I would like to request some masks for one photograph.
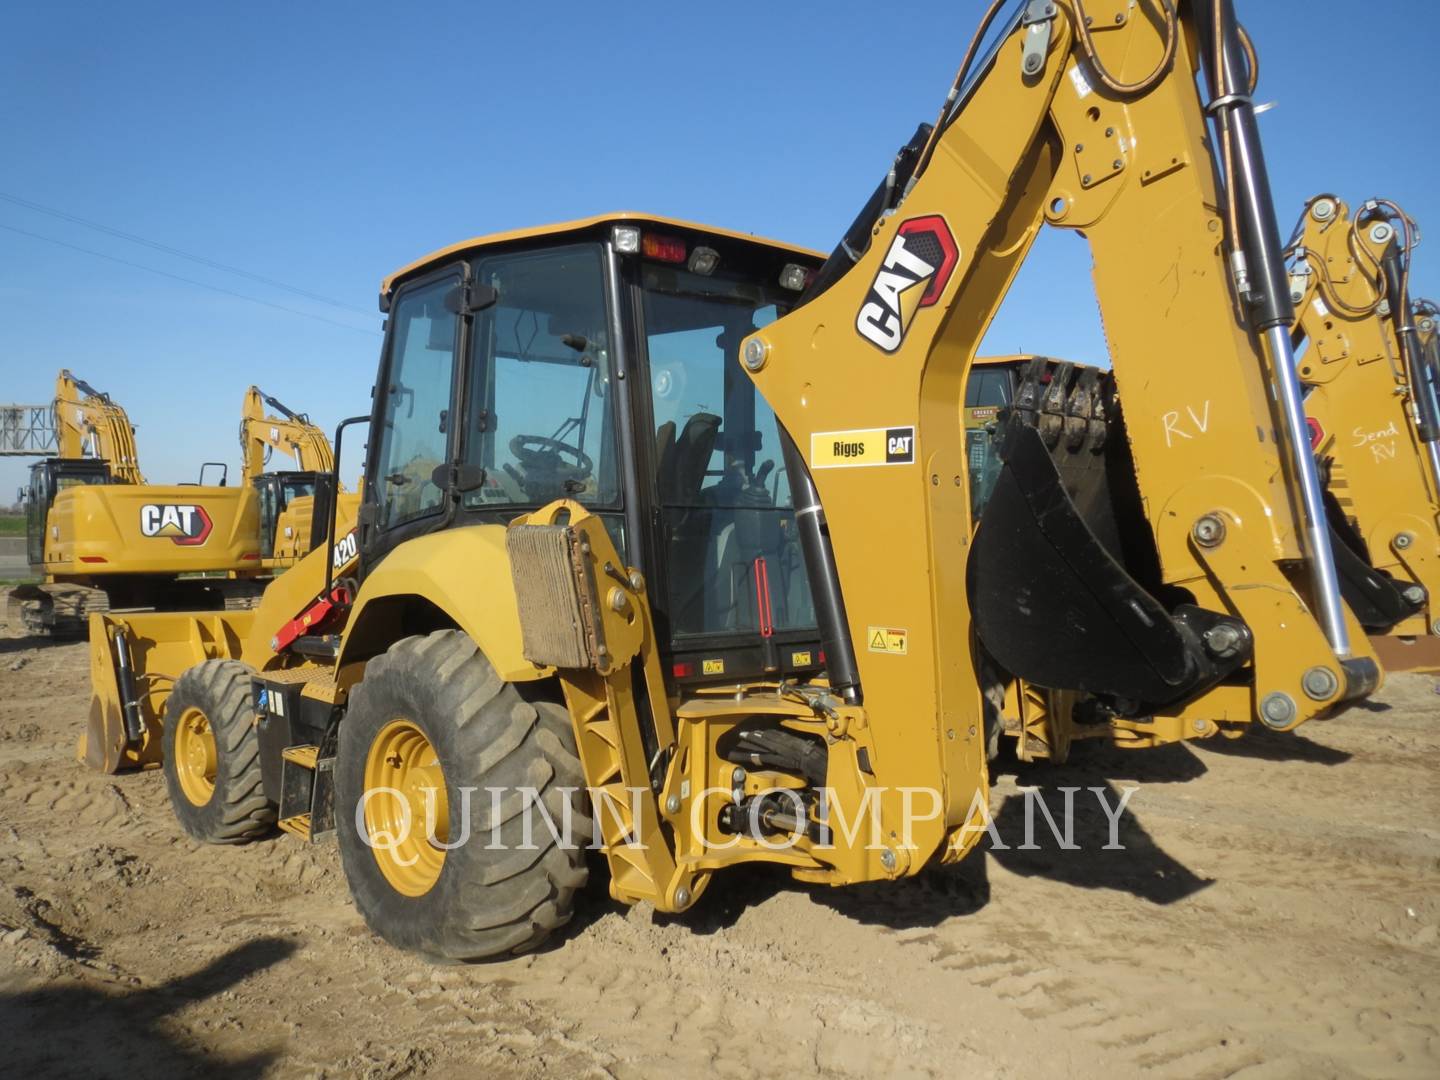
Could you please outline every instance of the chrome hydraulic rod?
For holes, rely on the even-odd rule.
[[[1222,135],[1228,129],[1233,168],[1233,187],[1225,193],[1236,207],[1241,235],[1230,238],[1235,250],[1243,253],[1253,285],[1246,299],[1253,326],[1264,336],[1272,378],[1278,391],[1280,437],[1290,457],[1304,516],[1305,550],[1316,613],[1337,659],[1348,659],[1352,650],[1323,500],[1322,487],[1309,439],[1301,389],[1290,334],[1293,311],[1270,187],[1253,103],[1248,93],[1238,90],[1249,83],[1232,0],[1210,0],[1205,6],[1217,19],[1202,19],[1202,37],[1211,38],[1214,27],[1220,31],[1221,42],[1208,41],[1219,62],[1210,64],[1209,79],[1214,98],[1208,109],[1221,119]]]

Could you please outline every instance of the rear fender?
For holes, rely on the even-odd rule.
[[[341,668],[361,663],[381,653],[400,638],[450,625],[467,633],[503,679],[513,682],[532,681],[553,675],[553,668],[536,665],[524,658],[519,613],[506,546],[505,525],[478,525],[433,533],[401,544],[368,572],[357,595],[344,635],[339,662]]]

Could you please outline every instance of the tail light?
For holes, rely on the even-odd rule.
[[[646,233],[642,235],[641,251],[644,257],[671,263],[685,263],[687,254],[684,241],[678,238]]]

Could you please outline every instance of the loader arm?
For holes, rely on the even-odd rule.
[[[293,458],[300,471],[333,472],[334,460],[331,445],[324,431],[309,421],[307,414],[293,412],[273,397],[266,395],[257,387],[251,386],[247,392],[243,408],[240,435],[245,484],[264,473],[270,452],[277,450]],[[267,405],[281,415],[267,414]]]
[[[133,427],[124,409],[110,398],[64,368],[57,378],[53,407],[59,458],[95,457],[109,461],[114,483],[143,484],[145,480],[139,468]]]
[[[1326,467],[1332,517],[1346,547],[1391,584],[1387,594],[1382,581],[1354,598],[1353,607],[1371,631],[1408,635],[1431,635],[1440,619],[1440,471],[1440,423],[1434,398],[1433,365],[1419,330],[1425,316],[1417,316],[1408,300],[1408,219],[1393,205],[1372,200],[1355,211],[1333,195],[1318,195],[1308,202],[1289,248],[1291,294],[1297,305],[1295,340],[1307,344],[1298,372],[1310,389],[1306,401],[1315,451]]]
[[[1169,5],[1116,2],[1032,4],[941,122],[902,201],[872,221],[864,256],[811,302],[746,341],[745,365],[791,437],[790,472],[814,483],[808,507],[802,484],[797,506],[834,683],[885,720],[884,739],[968,730],[978,709],[972,631],[1008,672],[1041,686],[1084,690],[1104,697],[1116,712],[1173,739],[1255,719],[1284,730],[1373,688],[1379,673],[1359,626],[1339,602],[1314,467],[1304,443],[1288,337],[1289,307],[1249,99],[1228,89],[1243,83],[1230,4],[1182,3],[1167,35]],[[960,401],[981,340],[1042,226],[1085,236],[1113,364],[1113,390],[1077,411],[1066,371],[1038,372],[1035,408],[1011,410],[1004,469],[972,544]],[[1133,510],[1108,548],[1087,527],[1049,456],[1062,429],[1065,449],[1083,455],[1107,440],[1133,462]],[[846,467],[844,443],[913,433],[913,449],[870,468]],[[1226,117],[1228,166],[1212,156],[1197,79],[1208,66],[1214,109]],[[1216,16],[1228,40],[1223,93],[1213,93]],[[941,739],[948,775],[958,775],[966,742]],[[1061,427],[1036,423],[1059,380]],[[1237,298],[1232,272],[1248,259],[1251,297]],[[905,631],[906,653],[884,648],[886,627]]]

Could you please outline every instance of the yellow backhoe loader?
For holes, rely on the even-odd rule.
[[[269,575],[291,564],[324,533],[332,464],[324,434],[295,413],[276,419],[254,409],[248,394],[242,430],[246,467],[241,485],[228,486],[226,465],[207,462],[198,484],[158,485],[145,483],[137,461],[133,429],[123,409],[110,397],[63,370],[57,381],[54,409],[59,455],[33,464],[26,498],[28,558],[43,582],[13,588],[8,601],[30,631],[61,637],[83,635],[89,611],[143,608],[170,610],[212,609],[254,602]],[[313,471],[265,473],[263,457],[273,430],[276,445]],[[203,482],[212,465],[220,470],[219,484]],[[322,513],[314,512],[318,482]]]
[[[334,831],[354,900],[371,927],[388,941],[433,957],[464,960],[531,949],[570,917],[592,831],[609,864],[611,895],[673,913],[692,907],[718,871],[750,863],[784,864],[800,880],[837,885],[899,878],[964,856],[986,831],[988,743],[1006,678],[1086,693],[1116,727],[1157,742],[1261,725],[1285,731],[1372,691],[1381,677],[1364,633],[1341,599],[1290,340],[1293,310],[1251,102],[1242,39],[1229,0],[1033,0],[988,12],[935,125],[917,131],[829,260],[738,233],[624,213],[478,238],[427,255],[382,282],[387,328],[373,402],[370,426],[363,500],[355,521],[272,583],[255,611],[91,617],[92,708],[81,754],[107,771],[160,762],[180,826],[199,840],[238,843],[279,827],[311,840]],[[999,434],[1001,468],[978,525],[973,522],[963,397],[980,340],[1042,227],[1081,232],[1089,241],[1114,372],[1054,362],[1028,366]]]
[[[1436,397],[1438,368],[1426,354],[1408,292],[1409,252],[1415,235],[1412,223],[1396,205],[1384,200],[1367,200],[1355,213],[1336,196],[1325,194],[1308,201],[1288,250],[1292,296],[1297,308],[1295,340],[1307,346],[1299,361],[1312,442],[1327,481],[1327,506],[1334,532],[1343,595],[1368,632],[1411,641],[1379,642],[1389,667],[1434,666],[1440,657],[1440,529],[1440,397]]]

